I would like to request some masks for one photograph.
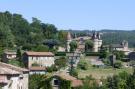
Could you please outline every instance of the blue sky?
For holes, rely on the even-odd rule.
[[[59,28],[57,29],[70,29],[81,30],[88,29],[92,30],[109,29],[129,30],[131,30],[135,29],[135,0],[1,0],[0,3],[0,11],[5,11],[7,10],[11,12],[12,13],[17,13],[22,14],[26,20],[27,18],[30,22],[32,17],[35,17],[41,20],[42,22],[47,23],[51,23],[55,25]]]

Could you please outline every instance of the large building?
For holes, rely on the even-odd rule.
[[[51,52],[25,52],[23,55],[23,61],[26,67],[30,68],[34,66],[47,67],[49,67],[54,64],[55,59],[54,58],[54,54]]]
[[[128,47],[128,42],[124,40],[125,41],[123,41],[119,44],[114,44],[110,45],[110,48],[113,52],[115,50],[118,51],[122,51],[126,54],[130,53],[130,51]]]
[[[3,89],[28,89],[28,77],[29,71],[27,69],[21,68],[11,65],[0,62],[0,87]]]
[[[85,41],[87,40],[91,40],[93,43],[93,50],[91,51],[96,52],[98,52],[100,49],[102,45],[102,41],[100,35],[100,33],[95,32],[91,35],[93,36],[86,36],[74,38],[75,39],[72,38],[70,33],[68,31],[67,40],[67,52],[71,51],[70,50],[70,45],[69,45],[71,41],[75,40],[76,42],[77,40],[78,47],[76,51],[80,52],[84,52],[85,50]]]

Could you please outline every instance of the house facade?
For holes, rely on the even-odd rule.
[[[70,87],[71,89],[74,88],[79,87],[83,85],[83,82],[80,80],[76,78],[69,75],[69,74],[62,72],[58,72],[60,73],[57,73],[52,76],[51,83],[52,89],[60,89],[61,83],[64,78],[65,82],[68,81],[70,81],[71,85],[71,87],[67,85],[67,87]],[[66,85],[65,86],[66,88]]]
[[[34,66],[47,67],[49,67],[54,64],[55,59],[54,58],[54,54],[51,52],[25,52],[23,55],[23,61],[26,67],[30,68]]]
[[[2,87],[2,89],[28,89],[28,79],[29,71],[27,69],[21,68],[11,65],[3,63],[0,62],[0,87]]]
[[[123,51],[127,56],[130,52],[130,51],[128,47],[128,42],[124,40],[119,44],[114,44],[110,45],[110,48],[113,52],[114,50],[119,51]]]
[[[8,62],[8,60],[15,59],[17,57],[16,52],[4,52],[3,54],[2,61],[4,62]]]

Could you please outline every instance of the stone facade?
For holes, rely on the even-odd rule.
[[[102,41],[100,35],[100,33],[94,32],[92,36],[91,37],[89,36],[80,37],[72,39],[71,36],[71,35],[68,31],[67,40],[67,52],[70,52],[70,45],[69,45],[71,41],[75,40],[76,42],[77,40],[78,47],[76,51],[80,52],[84,52],[85,50],[85,41],[88,40],[92,40],[93,44],[93,52],[98,52],[99,51],[101,46],[102,46]]]
[[[2,61],[4,62],[8,62],[8,60],[15,59],[17,57],[16,52],[4,52],[3,54]]]
[[[25,64],[25,66],[29,68],[33,66],[33,64],[36,64],[41,67],[49,67],[54,64],[55,59],[54,58],[54,54],[50,52],[25,52],[23,55],[23,61]]]

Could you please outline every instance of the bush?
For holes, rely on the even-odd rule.
[[[58,66],[59,69],[65,67],[66,67],[67,63],[67,59],[64,57],[60,57],[60,58],[55,60],[55,65]]]
[[[39,66],[39,64],[35,63],[33,63],[32,66]]]
[[[121,61],[116,61],[114,64],[114,68],[121,68],[122,66],[122,65]]]
[[[46,70],[48,72],[53,72],[58,70],[58,68],[54,65],[50,66],[52,67],[47,67]]]
[[[78,68],[82,69],[83,70],[87,70],[88,69],[88,65],[87,62],[83,61],[80,61],[78,64]]]
[[[56,55],[54,56],[66,56],[66,52],[58,52],[54,54]]]
[[[78,77],[78,73],[76,69],[72,69],[72,71],[70,71],[70,75],[74,77]]]
[[[102,55],[98,52],[86,52],[85,55],[88,56],[99,56]]]

